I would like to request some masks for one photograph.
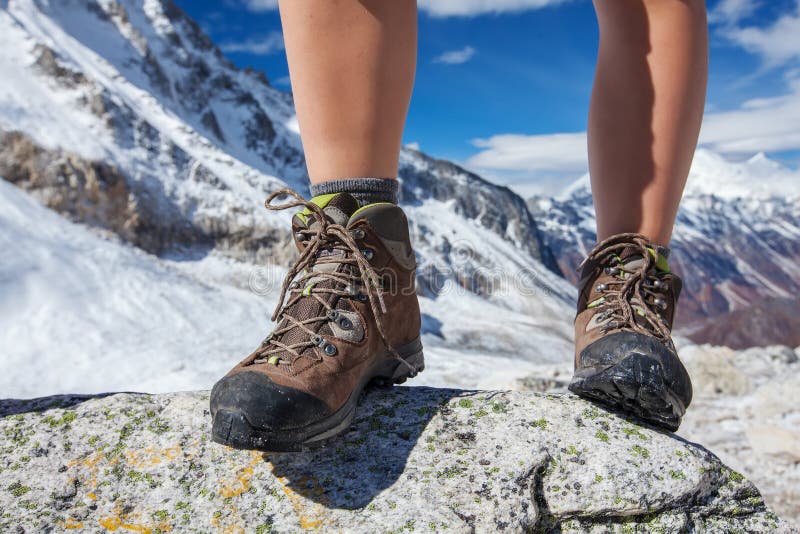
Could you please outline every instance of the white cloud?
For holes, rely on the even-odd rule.
[[[278,0],[245,0],[245,4],[247,8],[252,11],[265,11],[279,8],[278,7]]]
[[[244,41],[229,41],[219,44],[222,51],[231,53],[242,52],[258,55],[267,55],[284,50],[284,42],[282,32],[271,32],[264,37],[256,39],[252,38]]]
[[[721,153],[749,155],[759,152],[770,152],[800,149],[800,76],[789,79],[789,93],[776,97],[753,99],[745,102],[738,109],[708,113],[705,115],[699,143]]]
[[[739,46],[750,52],[761,56],[768,67],[775,67],[800,58],[800,0],[797,0],[794,12],[783,14],[772,25],[765,27],[752,26],[748,27],[734,26],[722,30],[722,35]]]
[[[553,172],[585,172],[588,166],[587,159],[586,133],[557,133],[556,134],[534,135],[506,134],[495,135],[486,139],[476,139],[471,142],[481,151],[467,160],[466,164],[471,167],[504,171]]]
[[[464,162],[464,166],[497,183],[508,185],[527,198],[534,194],[555,194],[561,190],[578,176],[587,172],[588,168],[586,134],[582,132],[536,135],[506,134],[497,135],[484,139],[472,139],[472,144],[481,150]]]
[[[460,16],[474,16],[484,14],[491,14],[514,12],[541,8],[564,3],[571,0],[418,0],[419,9],[435,17]]]
[[[565,3],[573,0],[418,0],[418,9],[435,17],[462,16],[474,16],[484,14],[510,13],[542,8]],[[278,0],[244,0],[245,7],[252,11],[258,12],[278,9]]]
[[[471,141],[480,151],[465,161],[464,165],[494,181],[508,185],[526,196],[535,193],[554,194],[573,178],[588,171],[588,162],[585,133],[556,133],[540,135],[503,134]],[[748,100],[735,109],[720,111],[706,111],[700,136],[700,146],[737,160],[760,153],[800,150],[800,71],[787,79],[789,90],[781,96]]]
[[[753,14],[762,2],[755,0],[721,0],[709,13],[708,17],[711,24],[718,24],[731,25],[737,23]]]
[[[433,63],[456,64],[463,64],[470,60],[474,55],[476,51],[472,46],[465,46],[464,48],[457,50],[449,51],[445,52],[433,59]]]

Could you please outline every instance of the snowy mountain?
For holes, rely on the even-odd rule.
[[[291,96],[273,88],[262,74],[233,67],[191,19],[168,0],[0,0],[0,201],[0,398],[131,390],[158,392],[207,388],[264,337],[283,276],[295,253],[288,230],[291,213],[267,213],[261,204],[270,191],[289,185],[307,194],[305,167]],[[427,369],[413,384],[470,388],[514,388],[521,377],[538,389],[563,388],[571,373],[574,268],[594,241],[591,198],[586,177],[557,198],[529,202],[453,164],[406,147],[401,154],[401,202],[408,213],[417,254]],[[694,339],[737,346],[782,343],[799,346],[800,202],[798,175],[762,156],[734,164],[702,150],[696,159],[676,231],[673,264],[686,281],[678,325]],[[780,348],[730,353],[711,347],[692,347],[681,337],[677,341],[697,384],[697,406],[687,419],[685,436],[714,445],[771,490],[775,505],[796,518],[797,442],[797,351]]]
[[[0,235],[15,261],[0,264],[2,315],[0,389],[7,395],[30,395],[79,390],[204,388],[255,345],[267,331],[266,308],[274,305],[281,274],[294,255],[288,224],[291,213],[267,213],[261,204],[269,192],[286,185],[307,193],[304,161],[290,94],[272,88],[262,74],[235,68],[182,11],[167,0],[10,0],[0,4],[0,176],[72,222],[25,201],[24,192],[3,186],[3,204],[25,206],[6,213]],[[427,354],[436,363],[421,383],[475,386],[506,385],[538,363],[564,361],[571,357],[571,303],[575,291],[561,276],[522,198],[452,164],[406,148],[401,156],[402,202],[414,222]],[[47,381],[24,380],[34,368],[47,369]]]
[[[800,173],[786,168],[760,154],[745,162],[731,163],[708,150],[697,151],[678,217],[673,238],[671,266],[683,277],[684,289],[678,309],[677,329],[695,341],[741,348],[779,343],[791,346],[800,345],[800,205]],[[588,176],[584,176],[557,198],[536,198],[528,201],[546,241],[557,258],[562,274],[574,282],[576,278],[575,267],[595,241],[595,225]]]
[[[294,255],[288,224],[291,213],[267,213],[261,204],[269,192],[286,185],[307,193],[304,161],[291,96],[271,87],[263,74],[235,68],[184,13],[168,0],[0,0],[0,176],[17,187],[2,184],[0,240],[8,253],[0,264],[0,390],[7,396],[128,389],[160,391],[207,387],[264,336],[282,275]],[[593,238],[589,191],[580,183],[562,198],[536,200],[531,211],[519,196],[453,164],[406,147],[401,154],[401,202],[408,213],[417,250],[426,353],[431,364],[418,383],[467,387],[506,387],[520,376],[570,363],[574,289],[566,279]],[[702,275],[689,280],[684,319],[729,316],[743,325],[744,343],[757,342],[747,301],[759,302],[760,334],[773,343],[783,340],[773,326],[785,315],[784,332],[795,332],[798,249],[797,202],[784,195],[763,200],[706,194],[724,189],[706,180],[736,178],[742,192],[755,177],[778,176],[785,190],[792,190],[795,176],[762,157],[738,166],[710,155],[697,190],[687,194],[676,243],[676,269],[688,258],[702,266]],[[725,330],[715,335],[713,323],[686,332],[697,338],[737,343]],[[719,256],[718,242],[727,243],[728,256]]]

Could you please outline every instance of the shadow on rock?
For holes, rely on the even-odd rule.
[[[119,393],[118,391],[111,393],[107,393],[87,395],[81,394],[68,394],[28,399],[0,399],[0,417],[5,417],[20,414],[34,412],[41,412],[55,408],[69,408],[80,404],[91,399],[102,398]]]
[[[302,453],[266,453],[263,458],[273,464],[273,475],[280,478],[287,488],[328,508],[353,510],[365,508],[383,490],[394,484],[403,473],[410,454],[425,428],[435,414],[448,409],[445,405],[452,398],[465,392],[458,390],[421,387],[409,388],[376,388],[368,389],[360,403],[355,420],[349,430],[320,449]]]

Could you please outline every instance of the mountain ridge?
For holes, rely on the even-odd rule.
[[[794,346],[800,345],[800,307],[796,296],[800,290],[800,174],[760,155],[738,163],[726,161],[716,154],[700,148],[693,164],[678,214],[671,244],[671,266],[682,278],[684,287],[677,310],[676,331],[696,342],[726,345],[739,349],[776,343]],[[578,281],[574,269],[596,241],[594,208],[588,176],[582,176],[556,197],[533,197],[528,203],[545,242],[555,255],[561,274],[573,283]]]

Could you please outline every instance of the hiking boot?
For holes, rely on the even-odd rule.
[[[594,248],[582,265],[577,314],[575,321],[575,372],[569,388],[575,394],[632,415],[654,425],[674,431],[679,427],[681,419],[692,399],[692,386],[687,372],[678,357],[670,335],[677,301],[681,288],[681,280],[669,271],[667,261],[669,250],[650,243],[644,236],[637,234],[619,234],[606,239]]]
[[[301,255],[286,276],[273,320],[278,324],[258,348],[221,379],[212,389],[210,405],[213,419],[212,440],[236,448],[270,451],[297,451],[322,445],[326,440],[344,431],[351,424],[360,393],[369,382],[400,383],[424,369],[420,330],[420,312],[414,286],[415,258],[410,242],[407,219],[398,205],[380,202],[359,208],[357,200],[347,193],[321,195],[307,202],[290,189],[272,193],[265,203],[270,210],[304,207],[292,220],[294,238]],[[272,205],[273,199],[287,194],[294,199],[283,205]]]

